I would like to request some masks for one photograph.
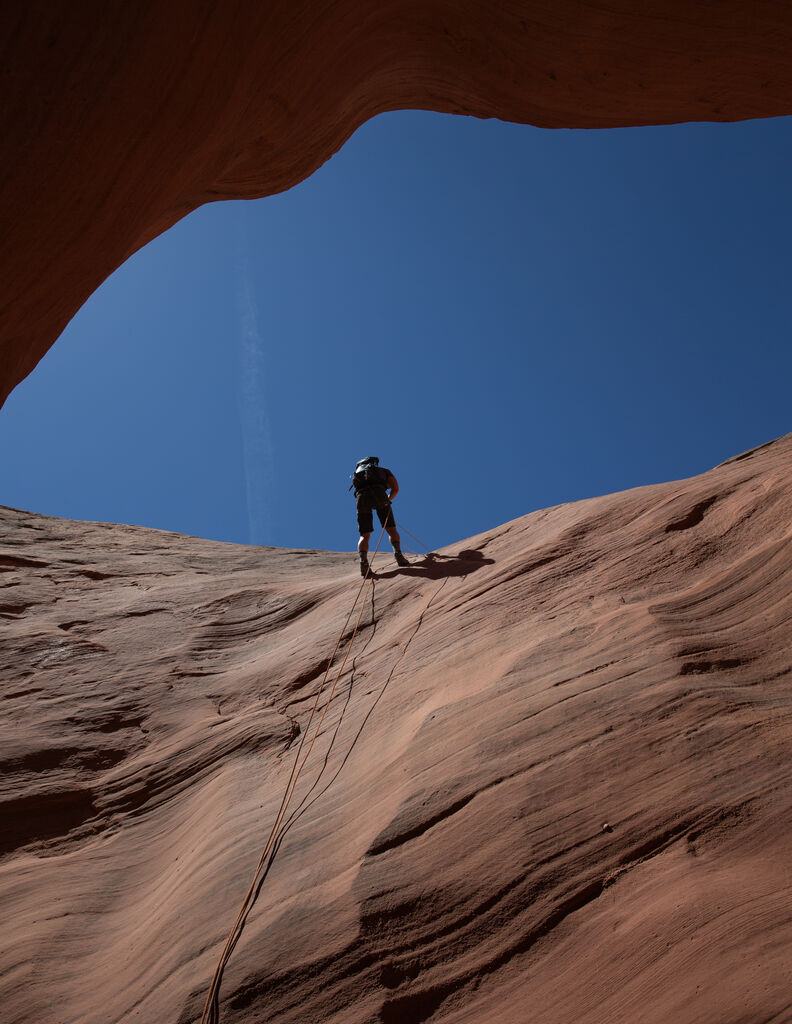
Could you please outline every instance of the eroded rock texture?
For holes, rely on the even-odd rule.
[[[222,1010],[225,1022],[581,1024],[792,1021],[792,560],[792,435],[689,481],[653,486],[534,513],[400,571],[383,555],[354,646],[289,812],[288,828],[224,980]],[[8,1024],[196,1022],[217,957],[247,886],[283,791],[318,682],[360,583],[353,555],[237,547],[132,527],[67,522],[6,509],[1,518],[2,727],[0,1004]]]
[[[792,7],[783,0],[612,0],[606,3],[577,0],[338,0],[334,2],[282,0],[100,0],[25,2],[4,3],[0,59],[0,132],[4,155],[0,186],[0,232],[4,243],[0,285],[0,402],[30,372],[86,298],[129,255],[200,204],[216,199],[267,195],[290,187],[314,171],[369,117],[396,108],[421,108],[499,118],[549,127],[604,127],[695,120],[730,120],[792,113]]]

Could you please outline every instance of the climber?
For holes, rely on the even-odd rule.
[[[354,487],[357,509],[357,518],[360,536],[358,547],[361,575],[365,577],[369,570],[368,554],[370,537],[373,525],[373,510],[376,510],[380,522],[388,534],[394,550],[397,564],[402,567],[410,565],[401,550],[400,539],[392,512],[391,503],[400,489],[395,477],[389,470],[379,466],[378,457],[367,457],[357,463],[350,489]]]

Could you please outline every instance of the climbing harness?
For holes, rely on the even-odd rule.
[[[316,694],[306,727],[303,732],[283,797],[268,839],[258,863],[254,876],[224,947],[212,978],[201,1018],[201,1024],[219,1024],[219,995],[223,972],[241,935],[246,921],[276,851],[279,831],[301,772],[310,755],[342,674],[359,628],[366,602],[365,595],[363,600],[341,664],[329,690],[314,733],[304,757],[300,760],[304,744],[317,710],[321,696],[348,625],[353,615],[361,596],[374,581],[371,566],[378,553],[385,531],[383,526],[367,572],[359,587],[354,601],[345,621]]]

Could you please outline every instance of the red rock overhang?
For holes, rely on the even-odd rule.
[[[19,1],[4,6],[0,74],[0,116],[4,154],[0,182],[3,265],[0,277],[0,402],[29,374],[88,296],[127,257],[196,207],[213,200],[260,197],[287,189],[315,171],[367,119],[387,110],[417,108],[490,117],[554,128],[596,128],[702,120],[723,121],[792,114],[792,6],[782,0],[611,0],[607,3],[581,0],[306,0],[163,0],[92,0],[31,3]]]

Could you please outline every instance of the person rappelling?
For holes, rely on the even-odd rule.
[[[369,571],[368,553],[369,541],[373,526],[373,510],[377,513],[380,523],[387,532],[393,547],[397,564],[402,567],[410,565],[401,550],[399,533],[397,531],[391,503],[399,491],[398,482],[390,470],[379,466],[379,459],[375,457],[366,457],[357,463],[352,480],[357,508],[357,519],[360,536],[358,546],[361,575],[365,577]]]

